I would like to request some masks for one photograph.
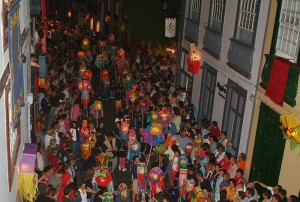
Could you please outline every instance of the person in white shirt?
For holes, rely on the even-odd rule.
[[[47,149],[50,144],[50,140],[53,139],[53,130],[52,129],[48,129],[45,136],[44,141],[45,148]]]
[[[40,144],[38,144],[38,146],[37,150],[38,150],[37,154],[37,158],[36,169],[38,176],[39,179],[42,176],[45,165],[44,152],[44,151]]]

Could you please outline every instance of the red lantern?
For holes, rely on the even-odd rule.
[[[109,73],[105,68],[102,72],[102,74],[101,78],[103,82],[107,82],[109,79]]]
[[[106,16],[105,20],[107,23],[110,22],[111,18],[110,20],[110,16]]]
[[[112,44],[114,42],[115,38],[116,37],[112,34],[110,34],[109,36],[109,40]]]
[[[92,78],[92,74],[91,69],[90,71],[89,69],[85,71],[83,75],[84,75],[85,78],[90,79]]]
[[[98,175],[95,180],[96,180],[96,182],[99,187],[103,187],[107,188],[109,183],[111,182],[112,178],[110,173],[108,172],[110,171],[105,170],[100,173]]]
[[[86,21],[87,20],[90,18],[90,14],[88,12],[85,17]]]
[[[167,107],[163,107],[161,111],[159,113],[160,118],[163,124],[167,123],[168,119],[169,119],[170,115],[169,109]]]
[[[90,91],[91,89],[91,85],[89,81],[87,80],[82,80],[78,83],[78,87],[79,91],[83,92],[84,91]]]
[[[198,74],[200,69],[200,50],[197,49],[194,43],[191,43],[189,46],[189,55],[187,59],[188,68],[187,70],[193,74]]]

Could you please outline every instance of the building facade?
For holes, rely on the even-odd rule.
[[[239,152],[246,152],[247,148],[254,106],[253,98],[255,97],[258,85],[258,80],[263,52],[263,42],[265,38],[266,25],[268,17],[270,1],[263,1],[255,0],[247,1],[243,0],[237,1],[214,0],[210,1],[191,0],[186,2],[185,9],[185,23],[183,33],[183,39],[181,43],[180,83],[184,87],[192,92],[192,102],[197,109],[198,113],[197,118],[199,122],[204,118],[210,121],[217,121],[222,131],[226,131],[229,139],[231,139],[235,148]],[[189,49],[189,43],[195,43],[201,52],[201,69],[199,73],[194,75],[187,71],[187,60]]]
[[[31,40],[30,27],[30,1],[10,1],[1,1],[0,7],[2,15],[1,21],[0,44],[0,61],[1,65],[0,70],[0,112],[1,116],[0,123],[1,135],[0,148],[0,164],[1,170],[0,179],[1,187],[0,192],[1,200],[6,201],[18,201],[17,190],[17,185],[21,162],[21,156],[25,143],[30,142],[30,67]]]

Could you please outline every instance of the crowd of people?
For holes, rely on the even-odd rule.
[[[202,118],[200,126],[196,118],[196,112],[191,101],[191,92],[175,84],[175,76],[171,68],[167,70],[161,70],[159,62],[161,58],[141,46],[123,46],[113,41],[107,40],[105,45],[100,46],[97,38],[92,34],[88,34],[81,30],[77,30],[67,36],[62,32],[53,40],[47,43],[47,60],[48,70],[44,85],[36,94],[39,112],[35,124],[35,131],[33,141],[38,144],[36,171],[38,175],[39,191],[36,202],[56,201],[60,202],[79,201],[86,202],[113,201],[162,201],[166,202],[191,201],[226,201],[252,202],[256,201],[293,202],[297,201],[297,197],[293,195],[288,196],[286,190],[279,185],[271,187],[257,181],[247,182],[243,175],[246,164],[246,155],[242,153],[238,154],[235,150],[225,131],[220,131],[217,121],[210,122]],[[160,191],[156,190],[146,182],[146,188],[142,189],[141,180],[138,175],[140,162],[145,164],[148,170],[158,168],[162,171],[163,185]],[[130,198],[120,198],[120,190],[115,175],[120,172],[125,174],[131,183],[127,185],[130,190]],[[90,39],[89,58],[78,58],[76,53],[82,49],[80,45],[83,39]],[[83,92],[79,89],[78,84],[84,79],[89,80],[91,86],[86,97],[82,96]],[[111,176],[110,182],[113,187],[100,185],[97,179],[102,172],[106,172],[105,177]],[[83,65],[92,72],[91,78],[84,78],[80,73],[80,69]],[[32,68],[40,68],[34,55],[32,55]],[[147,127],[157,125],[159,134],[149,131]],[[159,138],[150,143],[147,138],[154,134]],[[195,195],[193,191],[194,187],[199,187],[201,194]],[[265,187],[261,197],[257,191],[258,187]],[[101,101],[100,108],[95,109],[94,101]],[[115,119],[113,123],[107,124],[107,116]],[[159,117],[161,112],[166,112],[167,119]],[[115,109],[103,109],[110,106],[113,101]],[[181,170],[186,171],[185,180],[181,180],[183,175]],[[159,149],[156,145],[165,145],[165,149]],[[187,159],[186,164],[182,163],[182,159]],[[133,149],[133,143],[137,145],[137,149]],[[127,55],[118,52],[123,50]],[[113,128],[106,127],[113,124]]]

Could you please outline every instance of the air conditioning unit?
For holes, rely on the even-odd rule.
[[[52,32],[48,30],[47,33],[47,38],[51,38]]]

